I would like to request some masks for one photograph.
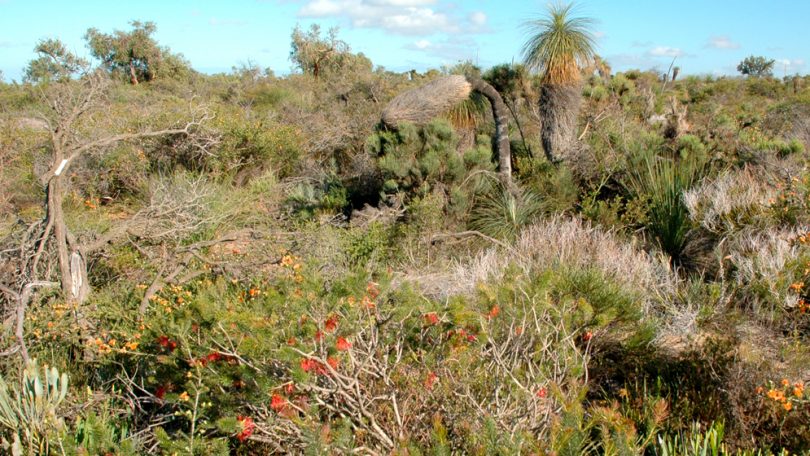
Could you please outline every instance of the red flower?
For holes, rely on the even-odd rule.
[[[426,377],[424,381],[424,387],[430,391],[438,379],[438,376],[432,371],[430,371]]]
[[[324,328],[326,332],[330,333],[334,332],[337,328],[338,319],[337,315],[332,315],[325,321]]]
[[[160,346],[165,349],[172,351],[177,347],[177,343],[173,340],[169,339],[167,336],[163,335],[158,337],[157,341]]]
[[[155,392],[155,396],[159,399],[163,399],[168,389],[165,385],[161,385],[156,388]]]
[[[300,361],[300,368],[306,372],[314,371],[319,363],[316,360],[308,358],[305,358]]]
[[[323,332],[319,330],[317,331],[316,332],[314,338],[316,342],[321,342],[323,339]]]
[[[592,339],[593,335],[591,331],[586,331],[583,336],[583,340],[586,342],[590,341]]]
[[[237,439],[242,442],[251,436],[255,428],[255,424],[252,418],[250,417],[237,416],[237,420],[241,425],[242,430],[235,435]]]
[[[294,384],[291,382],[287,384],[284,389],[287,394],[292,394],[294,391]]]
[[[211,352],[213,353],[208,354],[205,359],[209,362],[214,362],[219,361],[222,357],[220,353],[216,352]]]
[[[339,359],[331,356],[327,358],[327,362],[332,369],[337,370],[339,365]]]
[[[498,305],[494,305],[490,310],[487,316],[490,320],[498,316],[500,312],[500,308]]]
[[[352,346],[352,344],[344,338],[342,337],[338,337],[337,339],[336,346],[337,350],[342,351],[348,351]]]
[[[435,312],[429,312],[431,313],[424,314],[423,318],[424,318],[426,326],[427,325],[435,325],[439,323],[439,318]]]
[[[271,409],[278,413],[282,413],[287,407],[287,399],[276,393],[273,393],[271,397]]]
[[[537,391],[536,396],[539,398],[545,398],[547,395],[547,390],[544,386],[543,388],[541,388]]]
[[[287,341],[287,345],[289,346],[293,346],[297,344],[297,341],[295,337],[290,337]]]
[[[367,283],[366,292],[371,298],[371,299],[375,299],[379,295],[379,291],[375,284],[372,282]]]

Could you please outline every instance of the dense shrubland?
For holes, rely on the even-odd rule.
[[[467,64],[421,74],[397,74],[375,67],[330,33],[294,31],[292,59],[302,71],[282,78],[247,65],[228,74],[149,71],[147,58],[129,65],[110,56],[108,71],[63,74],[40,62],[38,83],[0,84],[0,280],[4,316],[0,388],[0,430],[5,451],[21,454],[347,454],[799,454],[810,450],[810,399],[803,387],[810,379],[808,286],[810,279],[809,79],[683,77],[664,85],[656,73],[633,71],[611,75],[605,65],[583,71],[574,147],[559,155],[544,154],[539,103],[546,83],[516,64],[482,71]],[[447,74],[479,75],[500,93],[509,111],[514,189],[499,180],[492,112],[477,96],[422,125],[381,126],[380,115],[393,96]],[[57,149],[82,150],[66,169],[56,201],[51,193]],[[65,239],[70,270],[87,293],[65,292],[58,235]],[[93,31],[96,44],[114,37]],[[65,234],[52,234],[59,216]],[[133,24],[144,34],[152,25]]]

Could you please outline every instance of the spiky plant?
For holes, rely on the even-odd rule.
[[[580,69],[592,63],[595,53],[595,41],[590,29],[593,24],[593,19],[582,17],[572,17],[574,10],[574,4],[557,4],[549,7],[546,17],[530,21],[525,24],[530,34],[523,48],[524,61],[528,68],[540,72],[542,84],[539,103],[542,123],[541,138],[546,156],[551,161],[557,161],[559,157],[567,152],[574,135],[580,99],[579,88],[581,78]]]
[[[692,227],[692,222],[689,217],[689,212],[684,199],[683,194],[697,183],[703,174],[705,163],[698,158],[689,157],[677,161],[673,158],[659,156],[651,151],[642,152],[640,163],[637,170],[631,179],[631,190],[637,197],[647,199],[647,217],[646,230],[657,242],[662,250],[668,254],[677,263],[681,262],[688,234]]]
[[[473,210],[470,224],[471,228],[489,236],[500,239],[511,241],[515,240],[522,229],[527,226],[541,213],[541,199],[535,194],[527,190],[498,188],[491,194],[486,196]]]

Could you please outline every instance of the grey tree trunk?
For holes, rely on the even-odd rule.
[[[54,176],[48,186],[48,216],[53,225],[55,241],[56,242],[61,285],[64,296],[68,304],[82,304],[88,296],[90,291],[87,275],[86,263],[83,255],[72,240],[65,223],[62,205],[64,191],[62,187],[62,176]]]
[[[479,78],[472,78],[468,77],[467,79],[472,86],[472,90],[477,91],[487,98],[490,103],[493,113],[496,131],[494,139],[498,156],[499,168],[499,175],[503,183],[507,189],[512,190],[513,186],[512,180],[511,153],[508,130],[508,109],[501,96],[490,84]]]
[[[580,106],[580,90],[579,85],[567,85],[545,84],[541,87],[539,102],[539,108],[542,125],[541,130],[541,139],[545,155],[550,162],[556,163],[567,156],[573,145],[577,118]]]

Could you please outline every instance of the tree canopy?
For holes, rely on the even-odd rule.
[[[766,58],[762,56],[752,56],[747,57],[737,65],[737,69],[741,74],[756,77],[769,77],[773,75],[772,72],[775,60]]]
[[[290,59],[302,72],[318,78],[327,74],[337,72],[349,67],[360,65],[371,69],[371,63],[363,54],[352,55],[350,46],[344,41],[337,38],[338,28],[330,28],[325,36],[321,36],[321,29],[319,25],[313,24],[308,31],[304,32],[300,27],[296,26],[292,33]]]
[[[172,54],[167,48],[159,46],[152,36],[158,29],[153,22],[130,21],[130,25],[134,28],[128,32],[117,30],[110,34],[103,33],[94,28],[89,28],[85,35],[91,54],[112,72],[127,76],[132,84],[155,79],[159,73],[177,73],[182,71],[189,72],[189,64],[179,55]]]
[[[88,62],[67,50],[66,46],[59,39],[46,39],[41,41],[35,46],[34,50],[39,56],[35,59],[30,61],[24,72],[24,80],[31,82],[43,82],[65,80],[87,67]]]
[[[573,9],[573,4],[566,5],[550,5],[546,17],[526,22],[525,27],[530,31],[530,36],[523,47],[523,54],[525,63],[529,69],[540,71],[544,82],[555,84],[567,84],[578,81],[580,77],[580,68],[587,65],[593,60],[595,53],[595,45],[594,38],[590,30],[593,24],[593,20],[585,17],[572,17]]]

